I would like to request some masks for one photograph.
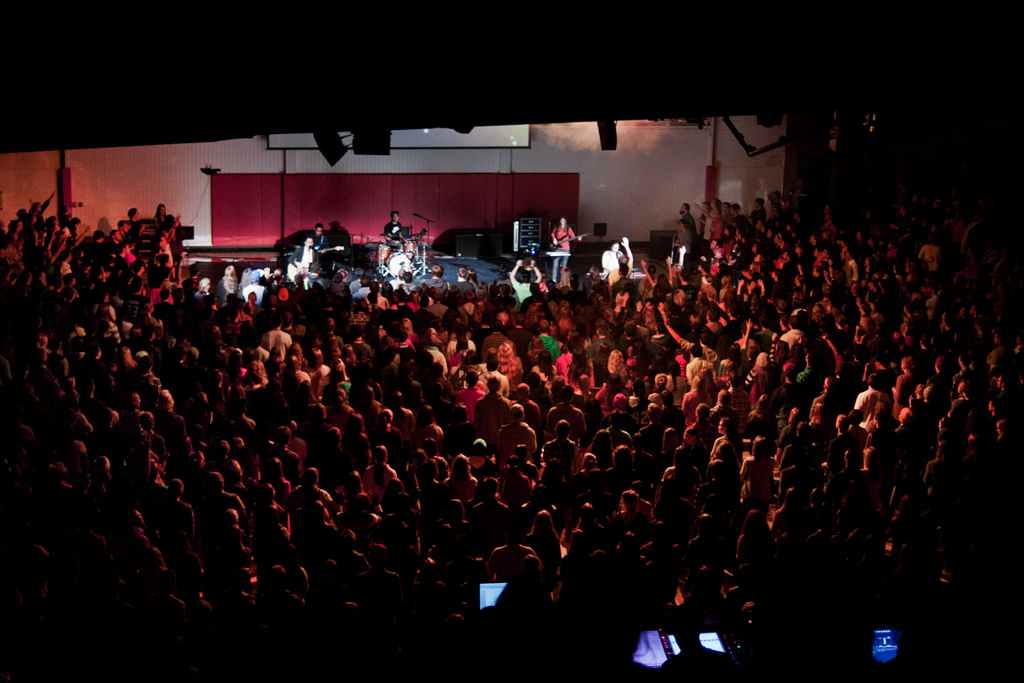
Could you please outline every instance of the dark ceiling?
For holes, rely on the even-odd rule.
[[[916,50],[917,42],[902,42],[896,51],[881,36],[837,36],[835,23],[827,33],[766,33],[771,30],[724,23],[712,31],[689,24],[673,25],[666,37],[619,28],[618,18],[598,19],[612,35],[586,33],[595,16],[563,35],[551,29],[484,32],[470,28],[430,33],[429,24],[394,31],[388,21],[370,24],[341,19],[337,9],[329,16],[303,16],[300,30],[288,32],[272,15],[162,18],[121,16],[114,25],[88,17],[69,38],[48,39],[45,32],[14,33],[41,39],[8,43],[8,87],[0,133],[0,152],[192,142],[318,130],[391,129],[573,121],[678,118],[840,109],[849,113],[886,110],[910,117],[938,117],[1005,105],[1015,100],[998,71],[980,66],[992,63],[993,51],[1011,50],[993,41],[980,51],[938,49]],[[314,38],[311,29],[339,25],[335,33]],[[37,17],[14,17],[10,27],[41,20]],[[75,17],[61,17],[61,27],[76,22]],[[647,26],[658,25],[659,17],[646,17]]]

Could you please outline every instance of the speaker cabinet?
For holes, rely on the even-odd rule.
[[[670,230],[652,230],[650,233],[648,252],[652,260],[662,261],[672,255],[673,242],[676,235],[676,231]]]

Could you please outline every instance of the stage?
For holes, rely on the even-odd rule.
[[[238,277],[245,269],[285,269],[286,262],[295,247],[286,248],[214,249],[194,246],[187,251],[182,261],[180,275],[183,279],[188,277],[188,268],[193,263],[199,266],[198,278],[209,278],[214,292],[227,266],[234,265]],[[468,258],[427,249],[426,261],[427,269],[426,274],[414,277],[413,281],[416,285],[430,278],[430,267],[438,265],[444,268],[444,279],[451,283],[456,282],[459,267],[475,269],[479,281],[490,284],[498,279],[501,265],[510,273],[520,256],[507,252],[492,258]],[[363,272],[373,277],[378,276],[376,247],[369,249],[357,244],[351,260],[330,262],[324,257],[325,271],[329,268],[332,274],[338,267],[353,273]],[[601,269],[601,255],[612,242],[582,244],[574,248],[567,267],[575,274],[584,277],[592,266]],[[641,260],[648,260],[646,246],[642,249],[633,248],[635,270],[639,269]],[[655,276],[667,273],[666,263],[662,260],[654,263],[648,262]],[[550,272],[553,258],[543,255],[535,257],[541,267]],[[380,281],[392,280],[394,275],[380,275]]]

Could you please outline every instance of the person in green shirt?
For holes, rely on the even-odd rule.
[[[521,267],[534,275],[536,284],[541,281],[541,271],[530,262],[524,264],[524,260],[520,259],[512,271],[509,275],[509,279],[517,298],[517,311],[520,309],[522,302],[532,296],[531,289],[534,282],[519,283],[516,277],[518,272]]]
[[[538,327],[540,338],[543,343],[546,350],[550,353],[553,362],[558,360],[562,355],[558,341],[550,333],[550,322],[545,318],[541,318],[538,323]]]

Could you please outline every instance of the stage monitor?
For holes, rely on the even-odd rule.
[[[456,253],[459,258],[475,258],[488,259],[499,258],[502,253],[502,235],[493,233],[483,234],[456,235]]]

